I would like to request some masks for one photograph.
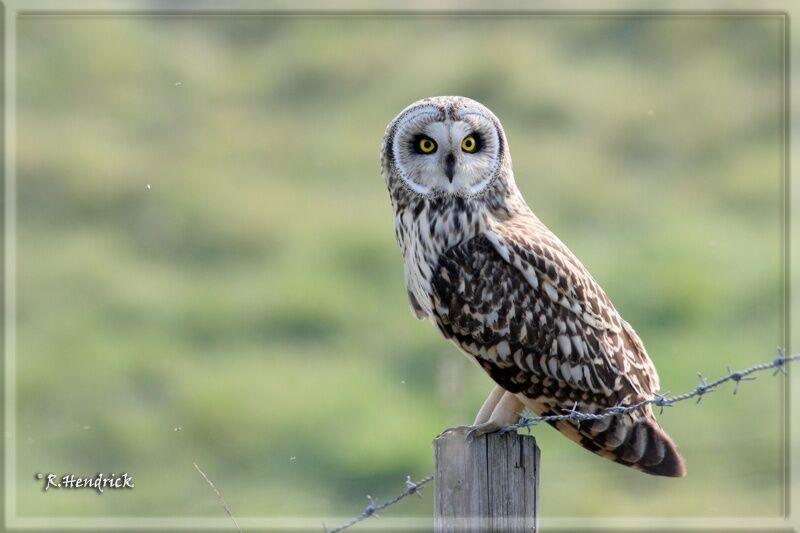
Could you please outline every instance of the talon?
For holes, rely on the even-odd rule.
[[[473,428],[472,427],[472,426],[463,425],[461,426],[455,426],[444,430],[439,434],[435,438],[440,438],[441,437],[447,433],[452,432],[460,432],[467,431]]]
[[[483,424],[479,424],[474,426],[469,429],[466,435],[466,440],[470,441],[474,439],[483,435],[496,432],[500,430],[504,427],[494,422],[490,421]]]

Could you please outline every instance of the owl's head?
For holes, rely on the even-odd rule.
[[[444,96],[423,99],[408,106],[388,125],[382,148],[382,169],[390,190],[401,185],[419,195],[435,197],[444,195],[467,196],[479,195],[500,177],[510,176],[510,159],[504,133],[499,121],[492,112],[480,103],[465,97]]]

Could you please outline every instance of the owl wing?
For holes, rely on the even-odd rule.
[[[494,232],[481,235],[450,249],[441,259],[433,281],[435,314],[441,330],[481,363],[486,362],[505,370],[522,371],[524,375],[509,376],[511,383],[500,383],[532,397],[547,394],[566,403],[593,400],[601,407],[609,407],[621,402],[630,403],[651,397],[658,386],[657,374],[638,336],[618,314],[603,291],[568,250],[553,237],[535,240],[535,236],[519,242]]]
[[[619,315],[603,291],[573,254],[538,221],[521,224],[510,222],[457,245],[441,256],[432,281],[434,319],[441,332],[475,360],[502,387],[532,400],[529,404],[540,414],[560,414],[576,405],[582,411],[597,412],[620,403],[630,404],[652,396],[658,387],[658,377],[642,343],[634,331]],[[683,463],[673,443],[658,425],[648,408],[626,416],[579,425],[566,421],[553,424],[563,433],[591,451],[627,465],[660,475],[683,475]]]

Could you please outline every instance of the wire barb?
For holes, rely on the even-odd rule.
[[[537,426],[537,422],[534,418],[522,413],[516,425],[509,426],[509,431],[520,429],[526,429],[529,435],[533,427]],[[504,430],[507,428],[503,428]]]
[[[584,418],[584,414],[578,410],[578,403],[574,402],[573,408],[563,410],[568,417],[573,421],[578,429],[580,429],[580,423]]]
[[[714,392],[713,386],[710,386],[703,375],[698,371],[699,383],[695,389],[694,393],[697,398],[696,404],[699,404],[705,394],[709,393]]]
[[[786,374],[785,365],[787,359],[784,352],[783,348],[778,347],[777,351],[777,355],[773,361],[773,366],[777,369],[773,372],[773,376],[780,373]]]
[[[417,494],[418,498],[422,498],[421,491],[421,487],[417,484],[412,481],[410,475],[408,475],[405,482],[406,488],[406,494]]]
[[[654,394],[653,404],[660,408],[659,414],[663,414],[664,408],[673,406],[673,401],[666,395],[670,394],[668,392],[663,394],[655,393]]]
[[[372,516],[379,517],[376,513],[376,506],[375,502],[371,496],[372,495],[367,495],[368,503],[363,512],[366,517]]]
[[[730,366],[727,367],[728,374],[726,377],[735,382],[733,391],[733,395],[737,394],[739,386],[742,381],[754,381],[757,379],[754,377],[747,377],[740,371],[731,371]]]

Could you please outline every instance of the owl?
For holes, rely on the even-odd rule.
[[[441,333],[487,373],[496,384],[479,411],[470,432],[473,436],[492,432],[515,422],[525,407],[540,416],[559,414],[571,409],[595,414],[621,404],[630,404],[652,397],[659,387],[657,372],[636,332],[619,314],[606,294],[575,255],[532,213],[515,184],[509,147],[498,117],[480,103],[464,97],[445,96],[422,99],[405,108],[386,128],[381,151],[382,172],[390,195],[396,236],[404,262],[405,283],[412,312],[420,319],[430,320]],[[684,460],[673,441],[660,426],[649,406],[624,415],[579,422],[564,420],[551,423],[559,432],[594,453],[649,474],[676,477],[685,476]]]

